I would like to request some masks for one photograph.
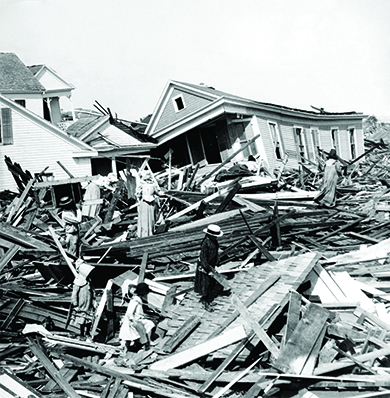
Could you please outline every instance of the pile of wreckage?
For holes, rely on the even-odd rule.
[[[331,209],[319,208],[313,199],[318,193],[323,172],[323,159],[319,156],[317,164],[302,161],[299,170],[288,168],[288,161],[273,173],[265,169],[253,176],[228,173],[235,167],[227,163],[202,167],[192,166],[155,172],[154,177],[166,194],[162,200],[155,235],[143,238],[136,238],[137,209],[133,199],[134,180],[129,170],[121,170],[119,179],[107,177],[100,181],[100,198],[86,198],[84,184],[97,183],[97,177],[44,180],[44,172],[34,176],[7,158],[7,164],[19,187],[20,193],[0,192],[0,397],[215,397],[359,397],[390,396],[390,313],[390,228],[390,153],[386,145],[366,140],[366,154],[352,163],[343,161],[344,175],[337,189],[337,206]],[[82,259],[95,268],[90,275],[96,292],[96,307],[90,339],[81,339],[76,328],[68,323],[74,258],[62,248],[58,238],[63,226],[57,211],[57,201],[70,191],[75,200],[83,199]],[[120,321],[126,310],[121,289],[127,280],[145,281],[150,289],[146,314],[155,323],[154,344],[150,349],[123,355],[118,337]],[[220,275],[233,294],[215,298],[214,313],[205,311],[193,289],[195,268],[205,228],[211,223],[219,225],[225,234],[220,238]]]

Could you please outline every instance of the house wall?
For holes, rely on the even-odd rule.
[[[166,106],[165,106],[158,123],[154,131],[156,132],[172,123],[177,121],[187,116],[193,112],[197,111],[204,106],[210,104],[211,100],[189,94],[184,91],[173,89],[170,95],[167,99]],[[176,97],[181,94],[185,103],[185,108],[179,111],[176,111],[173,100]]]
[[[40,99],[26,99],[26,109],[27,109],[33,112],[39,116],[43,118],[44,111],[43,110],[43,98],[38,98]]]
[[[20,114],[12,110],[13,140],[13,145],[0,145],[0,191],[8,189],[18,193],[17,186],[13,178],[4,161],[4,156],[9,157],[13,163],[19,163],[23,170],[27,170],[33,175],[42,171],[48,166],[47,172],[53,173],[55,179],[67,179],[69,176],[56,161],[60,161],[74,177],[80,177],[91,175],[90,158],[83,158],[73,159],[72,154],[80,149],[48,131],[42,127],[34,123],[29,119],[20,115]]]
[[[318,129],[321,149],[325,151],[329,152],[333,145],[331,137],[331,128],[338,128],[339,133],[340,153],[337,154],[345,160],[352,160],[349,135],[349,128],[353,127],[355,131],[356,157],[364,153],[364,141],[362,121],[350,119],[329,120],[325,122],[322,120],[306,119],[297,117],[289,117],[273,114],[260,113],[256,115],[256,121],[258,129],[261,135],[260,139],[264,148],[266,157],[265,161],[270,169],[278,168],[282,162],[276,158],[273,142],[269,126],[269,122],[275,123],[278,127],[283,145],[284,153],[289,154],[288,163],[289,167],[297,168],[299,166],[298,151],[298,143],[295,132],[296,127],[302,128],[302,133],[307,151],[307,155],[309,160],[316,162],[316,154],[313,149],[314,144],[310,129]]]

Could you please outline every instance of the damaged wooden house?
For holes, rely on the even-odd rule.
[[[363,113],[351,112],[330,113],[323,110],[319,112],[301,110],[252,100],[223,92],[205,85],[198,85],[174,81],[169,81],[161,95],[145,133],[158,141],[158,154],[163,157],[171,148],[173,152],[172,161],[174,165],[181,166],[190,164],[195,165],[217,164],[225,161],[243,146],[248,145],[244,150],[237,154],[236,160],[242,160],[251,155],[261,159],[270,170],[278,169],[288,156],[289,167],[297,168],[300,162],[307,164],[315,163],[319,149],[326,151],[335,148],[339,156],[345,160],[351,160],[360,156],[364,151],[364,146],[362,122],[364,117]]]

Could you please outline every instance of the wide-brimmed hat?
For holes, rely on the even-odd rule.
[[[140,282],[136,287],[135,293],[140,296],[142,296],[148,294],[150,292],[150,288],[149,287],[145,282]]]
[[[207,228],[207,229],[202,230],[206,233],[212,236],[222,236],[223,234],[223,233],[219,226],[214,224],[210,224]]]
[[[329,153],[328,156],[328,157],[333,159],[337,159],[337,154],[335,149],[333,148],[332,148]]]
[[[59,206],[64,207],[62,206],[70,205],[68,204],[72,203],[72,198],[68,197],[70,196],[64,196],[66,197],[62,197],[59,202]]]
[[[76,270],[79,274],[85,278],[89,277],[88,276],[95,267],[88,264],[84,262],[85,261],[81,259],[77,259],[75,265],[76,263]]]

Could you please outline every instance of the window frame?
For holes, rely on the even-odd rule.
[[[357,141],[356,138],[356,130],[355,126],[348,126],[347,128],[349,144],[349,148],[351,160],[355,159],[357,155],[356,150]],[[351,132],[353,136],[353,144],[351,141]]]
[[[184,100],[183,94],[179,94],[172,98],[173,105],[176,113],[183,111],[185,108],[186,110],[186,104]],[[180,110],[177,102],[178,98],[179,100],[180,98],[183,105],[183,106]]]
[[[305,130],[302,126],[294,125],[293,128],[294,132],[295,142],[297,146],[298,153],[297,154],[297,158],[303,163],[305,163],[305,159],[309,159]],[[305,158],[302,158],[301,149],[300,151],[301,144],[303,147],[303,157]],[[297,132],[299,129],[299,135]]]
[[[269,132],[272,140],[272,144],[274,149],[274,155],[277,160],[283,160],[285,153],[283,142],[280,134],[279,127],[277,123],[273,121],[267,121]],[[278,157],[277,152],[277,143],[279,143],[279,147],[280,157]],[[272,126],[274,126],[275,136],[275,138],[271,127]],[[273,139],[276,138],[276,140]]]
[[[14,144],[13,135],[13,127],[12,116],[12,112],[11,108],[4,107],[0,107],[0,144],[1,146],[8,145],[12,145]],[[5,117],[9,117],[9,121],[8,123],[4,123],[3,117],[4,119],[6,114],[9,114]],[[5,135],[5,131],[4,127],[7,126],[7,135]]]
[[[334,149],[335,149],[338,156],[341,156],[340,147],[340,131],[338,126],[334,127],[331,127],[330,130],[330,138]],[[335,132],[337,133],[334,137],[333,132]]]

